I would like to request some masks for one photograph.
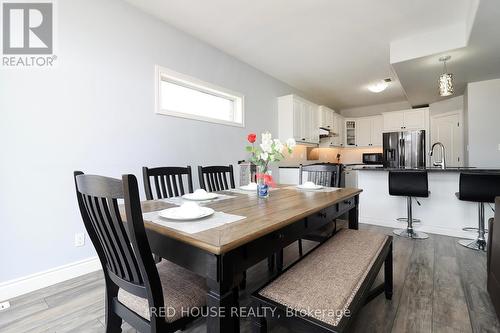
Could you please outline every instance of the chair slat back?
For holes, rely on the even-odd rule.
[[[125,175],[126,183],[121,180],[95,175],[86,175],[77,171],[74,175],[79,207],[87,231],[98,254],[105,272],[115,284],[131,293],[141,297],[148,297],[148,289],[152,286],[161,293],[161,286],[156,268],[147,239],[141,210],[136,178],[132,175]],[[119,202],[123,198],[125,201],[127,220],[126,224],[122,221],[119,208]],[[127,187],[131,181],[132,188]]]
[[[310,181],[315,183],[316,185],[320,185],[330,187],[340,187],[340,165],[336,164],[326,165],[315,165],[299,166],[299,183],[303,185],[304,179],[304,174],[306,174],[306,181]]]
[[[151,168],[143,167],[143,178],[146,196],[148,200],[154,200],[179,196],[193,192],[192,174],[191,167],[187,166],[188,167],[163,167]],[[187,193],[185,187],[183,178],[185,178],[187,182]]]
[[[227,166],[209,166],[205,167],[199,166],[198,169],[198,173],[200,185],[201,188],[209,192],[221,191],[226,190],[231,188],[235,188],[234,174],[232,165]]]

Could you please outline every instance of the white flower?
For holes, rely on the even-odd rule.
[[[262,143],[272,142],[270,141],[272,141],[272,137],[271,133],[267,132],[266,133],[262,133]]]
[[[267,152],[261,152],[260,155],[260,159],[265,161],[267,160],[269,156]]]
[[[280,140],[278,139],[274,139],[274,145],[275,149],[277,152],[281,152],[282,151],[284,147]]]
[[[270,142],[263,142],[260,146],[263,151],[264,152],[271,153],[272,151],[272,141],[268,141]]]
[[[287,147],[288,145],[288,148],[292,149],[296,146],[296,142],[295,139],[291,138],[289,138],[288,140],[287,138],[286,145]]]

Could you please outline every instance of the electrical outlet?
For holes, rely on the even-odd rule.
[[[10,308],[10,303],[9,301],[5,301],[5,302],[0,303],[0,311]]]
[[[74,245],[75,247],[79,247],[84,246],[85,242],[85,234],[83,233],[76,233],[75,236],[74,241]]]

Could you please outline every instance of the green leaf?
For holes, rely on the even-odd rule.
[[[251,152],[253,151],[253,147],[251,146],[246,146],[246,151]]]

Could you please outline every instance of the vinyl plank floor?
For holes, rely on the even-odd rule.
[[[486,291],[486,258],[484,254],[466,249],[458,245],[455,238],[431,234],[429,239],[420,242],[394,237],[394,292],[392,301],[386,300],[384,296],[380,295],[362,309],[353,323],[351,332],[475,332],[500,332],[500,325],[497,319]],[[45,333],[84,332],[104,332],[104,284],[102,272],[96,272],[33,292],[10,300],[11,308],[0,312],[0,333],[41,332]],[[265,282],[271,276],[267,270],[267,262],[263,261],[249,270],[247,274],[247,289],[241,293],[241,306],[249,305],[249,294]],[[285,248],[284,257],[285,264],[289,265],[298,259],[298,247],[296,242]],[[190,333],[199,333],[206,332],[206,327],[203,319],[194,322],[186,331]],[[361,229],[392,235],[392,229],[368,225],[360,225]],[[270,331],[274,333],[289,333],[289,330],[270,322]],[[241,332],[250,332],[250,322],[246,319],[241,319]],[[122,332],[133,333],[136,331],[125,322],[122,326]],[[307,252],[317,244],[313,242],[304,241],[304,248]],[[377,280],[382,281],[382,273]]]

